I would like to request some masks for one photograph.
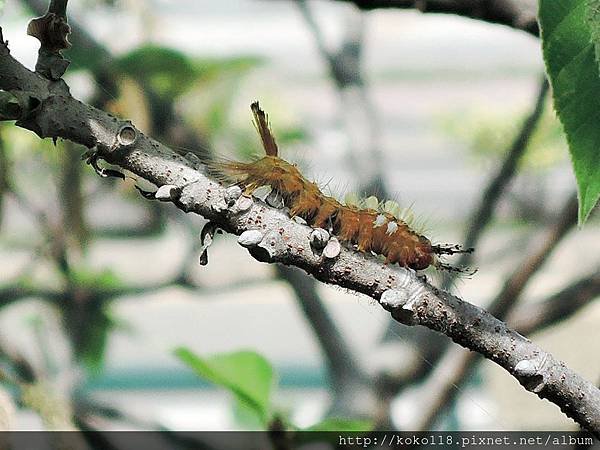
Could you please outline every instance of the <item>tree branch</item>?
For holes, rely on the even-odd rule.
[[[64,82],[48,80],[28,70],[11,56],[6,43],[0,44],[0,88],[20,99],[18,126],[32,130],[40,136],[68,139],[94,149],[95,155],[150,181],[160,187],[156,197],[172,202],[184,211],[200,214],[226,231],[240,236],[239,242],[248,248],[251,255],[259,261],[297,266],[321,281],[337,285],[374,298],[400,322],[409,325],[421,325],[444,334],[463,346],[482,354],[502,367],[517,379],[525,388],[554,403],[585,428],[600,436],[600,390],[540,348],[482,309],[439,290],[422,280],[412,271],[385,265],[377,259],[344,248],[336,258],[328,259],[313,251],[310,242],[311,229],[292,220],[282,212],[243,197],[236,198],[236,189],[227,189],[204,175],[192,159],[187,159],[143,134],[129,122],[118,119],[73,98]]]
[[[497,318],[503,319],[519,300],[526,286],[533,276],[548,259],[562,239],[577,222],[577,197],[574,193],[569,198],[562,209],[557,215],[557,221],[547,231],[540,243],[535,245],[522,262],[516,267],[500,292],[490,304],[487,310]],[[429,400],[421,402],[427,406],[422,408],[423,413],[417,422],[417,430],[429,430],[435,423],[447,406],[453,402],[459,392],[459,386],[465,382],[481,360],[480,355],[465,352],[461,349],[456,347],[450,347],[442,357],[428,379],[422,387],[423,396]]]
[[[539,36],[539,29],[536,17],[537,6],[535,1],[531,0],[339,0],[353,3],[358,7],[365,10],[369,10],[383,8],[414,9],[424,13],[437,13],[454,14],[469,18],[508,26],[528,33],[534,36]]]
[[[477,206],[468,221],[469,225],[462,241],[466,247],[475,247],[492,218],[495,209],[506,187],[515,175],[519,160],[526,150],[528,142],[542,115],[549,86],[546,77],[542,75],[534,107],[510,145],[505,158],[497,172],[489,181]],[[433,338],[426,341],[421,338],[418,345],[422,349],[426,342],[430,348],[424,350],[431,353],[427,361],[439,361],[448,373],[448,367],[462,367],[454,358],[464,358],[463,353],[455,349],[448,349],[447,341]],[[445,387],[434,381],[436,375],[432,374],[432,385],[436,386],[435,391],[444,390],[449,394],[457,392],[452,389],[456,381],[453,377],[453,383],[442,383]],[[451,286],[457,275],[456,271],[443,275],[442,289],[447,289]],[[461,254],[457,262],[457,266],[469,266],[473,260],[473,254]],[[386,389],[391,388],[397,392],[398,388],[396,383],[388,379],[384,384]],[[428,372],[430,366],[423,362],[421,370],[416,371],[415,375],[423,376],[424,372]],[[461,368],[449,371],[459,378],[465,372]],[[437,416],[438,406],[434,406],[424,409]],[[392,330],[395,324],[391,323],[387,332],[387,336],[393,336]],[[450,401],[450,397],[442,401],[443,394],[439,394],[437,401],[442,402]],[[472,362],[465,359],[464,364],[471,364]],[[422,423],[427,423],[428,419],[422,419]],[[449,351],[451,356],[443,356]],[[452,363],[444,363],[447,359]],[[502,298],[511,298],[509,295]],[[432,416],[429,420],[435,420]]]

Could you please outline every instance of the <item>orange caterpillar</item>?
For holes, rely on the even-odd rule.
[[[254,116],[254,124],[261,138],[266,155],[256,161],[247,163],[231,161],[217,163],[216,168],[226,175],[232,178],[245,189],[245,194],[249,195],[259,187],[267,185],[276,193],[281,196],[292,217],[299,216],[314,228],[325,228],[331,231],[340,241],[356,247],[359,252],[383,255],[386,263],[394,263],[416,270],[423,270],[432,265],[438,268],[457,271],[463,270],[442,263],[439,259],[439,255],[471,252],[473,249],[463,250],[458,245],[433,245],[429,239],[412,230],[407,223],[395,215],[381,208],[362,208],[348,204],[343,204],[334,198],[323,194],[315,183],[305,179],[295,166],[278,157],[278,147],[269,127],[268,118],[257,102],[250,105]]]

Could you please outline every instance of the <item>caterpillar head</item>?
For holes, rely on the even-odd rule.
[[[435,263],[436,257],[433,251],[432,245],[429,239],[424,236],[420,235],[419,240],[415,247],[415,250],[411,259],[408,263],[408,267],[414,270],[423,270]]]

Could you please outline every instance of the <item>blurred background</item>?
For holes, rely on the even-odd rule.
[[[69,3],[72,49],[64,53],[72,62],[65,78],[75,96],[134,122],[142,130],[175,149],[209,158],[216,154],[245,160],[261,152],[248,105],[257,98],[268,112],[284,158],[295,163],[328,192],[341,198],[348,192],[394,199],[411,209],[432,240],[476,246],[474,257],[459,262],[479,270],[472,278],[426,273],[434,283],[490,310],[590,380],[600,382],[600,357],[598,348],[600,235],[597,214],[577,230],[573,196],[575,183],[563,134],[551,108],[538,39],[524,32],[461,17],[392,9],[362,12],[349,3],[334,1],[253,0],[197,1],[88,0]],[[226,355],[239,373],[240,355],[251,355],[266,371],[244,375],[252,385],[268,384],[269,408],[294,427],[306,428],[335,417],[351,428],[470,430],[571,430],[577,427],[553,405],[528,392],[496,365],[478,358],[428,330],[397,325],[373,300],[315,282],[296,270],[258,263],[231,236],[219,235],[209,250],[209,265],[199,266],[201,218],[141,197],[134,186],[146,188],[139,179],[101,179],[79,159],[85,150],[71,143],[42,141],[31,133],[4,122],[0,127],[0,348],[1,359],[0,424],[8,429],[138,429],[217,430],[258,429],[271,425],[251,416],[230,388],[192,369],[173,350],[182,347],[202,358]],[[26,35],[27,21],[46,12],[47,2],[40,0],[6,0],[2,5],[1,25],[14,57],[33,69],[39,42]]]

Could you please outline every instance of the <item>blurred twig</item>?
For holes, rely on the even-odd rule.
[[[362,9],[368,10],[382,8],[414,9],[426,13],[438,13],[453,14],[488,22],[506,25],[513,28],[524,31],[534,36],[539,36],[539,29],[536,18],[537,4],[536,0],[497,0],[491,1],[479,0],[352,0],[340,0],[353,3]]]
[[[277,271],[280,277],[287,281],[293,289],[306,318],[312,328],[324,354],[334,396],[333,406],[330,411],[332,415],[353,416],[370,412],[368,405],[355,402],[357,389],[365,390],[367,378],[331,316],[324,305],[322,298],[318,295],[316,282],[296,268],[277,265]]]
[[[600,268],[588,276],[584,277],[554,294],[547,299],[543,301],[532,303],[522,304],[511,312],[508,317],[508,323],[516,329],[520,333],[528,336],[550,326],[565,320],[600,296]]]
[[[10,171],[8,158],[7,157],[6,150],[2,134],[2,130],[0,127],[0,230],[4,217],[4,200],[8,185],[8,181],[10,176],[9,171]]]
[[[344,39],[336,52],[328,47],[323,32],[306,0],[294,0],[297,5],[308,28],[313,36],[321,57],[327,63],[329,72],[339,94],[340,106],[345,122],[345,131],[348,136],[348,151],[346,157],[358,182],[358,190],[368,195],[375,195],[385,198],[389,196],[384,176],[384,166],[380,140],[381,132],[377,112],[370,97],[368,85],[362,72],[363,43],[364,37],[365,21],[363,13],[355,13],[346,19]]]
[[[75,145],[69,142],[64,142],[65,150],[61,153],[60,176],[59,184],[60,188],[60,203],[62,215],[62,226],[65,231],[66,229],[65,238],[72,257],[74,252],[80,260],[86,245],[89,233],[85,217],[85,208],[83,194],[82,166],[78,159],[79,154],[81,153]]]
[[[471,216],[467,221],[468,225],[462,244],[467,248],[475,247],[490,221],[504,191],[515,175],[518,163],[525,152],[531,137],[542,116],[549,87],[549,84],[544,73],[540,83],[533,110],[525,120],[522,126],[508,150],[505,158],[497,173],[492,176],[484,190],[479,202]],[[463,253],[457,261],[457,266],[468,266],[473,260],[473,253]],[[451,272],[444,277],[443,288],[448,289],[456,278],[457,273]]]

